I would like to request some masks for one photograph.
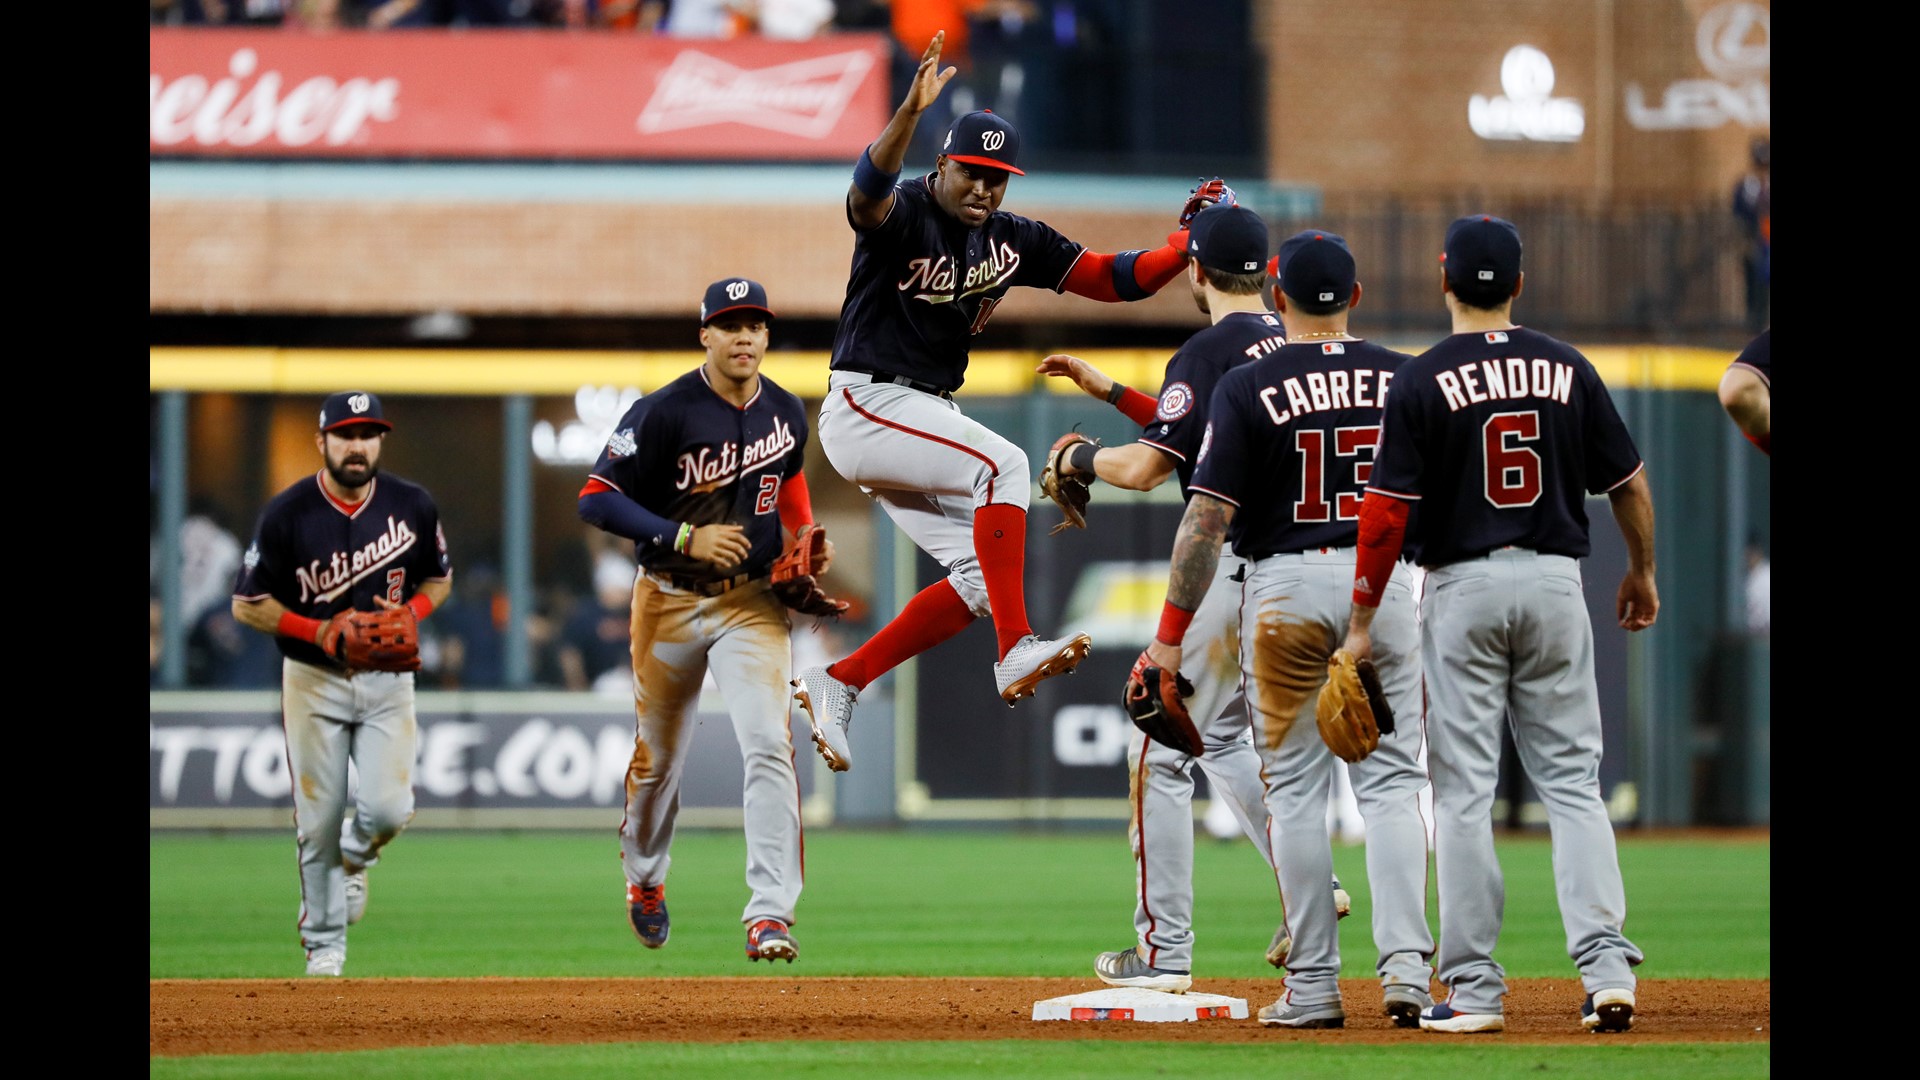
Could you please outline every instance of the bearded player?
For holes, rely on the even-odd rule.
[[[831,770],[846,771],[852,762],[846,733],[858,693],[891,668],[957,634],[980,616],[991,616],[997,638],[995,686],[1007,704],[1033,694],[1041,681],[1076,668],[1092,648],[1088,634],[1043,639],[1028,623],[1022,575],[1031,481],[1025,454],[1017,445],[966,416],[952,398],[964,379],[972,339],[1014,285],[1070,292],[1111,303],[1144,299],[1178,276],[1185,266],[1185,250],[1172,246],[1107,256],[1089,251],[1043,223],[999,210],[1011,175],[1020,175],[1018,131],[991,111],[968,112],[953,123],[932,173],[901,182],[899,174],[913,129],[957,69],[938,66],[945,34],[934,35],[902,104],[856,165],[845,208],[856,238],[851,274],[833,345],[829,391],[817,419],[822,446],[837,471],[879,502],[895,523],[950,574],[916,595],[896,618],[844,660],[800,673],[792,684],[813,725],[814,739]]]

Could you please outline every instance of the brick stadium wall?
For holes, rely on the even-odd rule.
[[[840,308],[851,258],[853,238],[837,206],[732,207],[725,217],[703,216],[695,229],[682,209],[665,204],[569,203],[433,203],[417,201],[154,199],[150,201],[150,307],[156,312],[414,313],[442,308],[485,314],[689,315],[696,309],[700,288],[720,277],[749,272],[768,287],[775,309],[785,314],[831,318]],[[1182,322],[1194,314],[1184,288],[1170,288],[1148,301],[1123,305],[1094,304],[1040,290],[1018,289],[998,317],[1100,325]],[[1116,251],[1162,243],[1177,205],[1158,213],[1072,210],[1022,204],[1015,190],[1005,208],[1042,219],[1093,250]]]
[[[1723,193],[1745,167],[1751,130],[1732,122],[1710,130],[1642,131],[1627,122],[1626,86],[1637,83],[1653,101],[1675,80],[1709,77],[1696,50],[1695,26],[1721,0],[1289,0],[1284,4],[1256,5],[1256,35],[1271,57],[1268,100],[1269,179],[1317,184],[1327,190],[1404,194],[1475,190],[1501,195],[1673,197]],[[1554,97],[1577,98],[1585,108],[1586,130],[1578,143],[1484,141],[1468,127],[1468,99],[1501,94],[1500,67],[1508,48],[1530,44],[1546,52],[1555,67]]]

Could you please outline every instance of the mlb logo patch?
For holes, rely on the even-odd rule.
[[[1322,345],[1322,349],[1323,355],[1343,355],[1345,351],[1344,344],[1336,342],[1330,342]]]
[[[1503,344],[1508,342],[1509,338],[1507,333],[1502,331],[1494,331],[1485,333],[1485,340],[1490,344]]]

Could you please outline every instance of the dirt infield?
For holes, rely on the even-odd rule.
[[[1371,980],[1342,980],[1349,1014],[1345,1030],[1292,1032],[1263,1028],[1255,1021],[1214,1020],[1194,1023],[1032,1022],[1035,1000],[1101,988],[1085,979],[904,978],[808,978],[796,974],[742,978],[636,979],[448,979],[151,980],[150,985],[150,1054],[156,1056],[327,1051],[466,1044],[675,1041],[1106,1039],[1190,1042],[1243,1042],[1308,1039],[1327,1042],[1387,1043],[1440,1037],[1394,1028],[1378,1010],[1379,989]],[[1668,1042],[1771,1041],[1770,980],[1647,980],[1640,983],[1634,1031],[1611,1038]],[[1517,1043],[1577,1042],[1596,1038],[1577,1025],[1581,988],[1573,979],[1514,980],[1507,1001],[1507,1031],[1478,1038]],[[1195,989],[1248,999],[1251,1012],[1278,995],[1278,980],[1219,980]]]

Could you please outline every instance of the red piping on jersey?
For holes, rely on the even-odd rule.
[[[1137,441],[1143,444],[1148,445],[1158,450],[1177,458],[1183,462],[1188,460],[1185,455],[1165,445],[1148,439],[1142,438]]]
[[[1739,367],[1749,371],[1762,380],[1770,392],[1770,379],[1766,372],[1751,364],[1735,361],[1730,367]]]
[[[315,480],[327,501],[336,509],[350,518],[354,518],[371,503],[377,484],[377,477],[370,479],[367,485],[367,494],[357,503],[346,503],[335,497],[327,487],[322,477],[322,473],[316,473]]]
[[[877,424],[932,441],[967,454],[977,459],[986,465],[989,471],[986,502],[991,502],[993,493],[993,479],[997,474],[997,468],[992,460],[978,451],[953,441],[894,422],[879,417],[863,409],[854,401],[849,388],[843,388],[843,397],[855,412]]]
[[[1627,483],[1640,474],[1644,469],[1644,461],[1643,461],[1624,477],[1616,483],[1605,488],[1602,493],[1608,493],[1618,488]]]
[[[1203,493],[1238,508],[1241,504],[1235,500],[1221,493],[1208,489],[1193,486],[1189,488],[1190,492]]]
[[[743,404],[737,406],[714,388],[703,364],[700,368],[696,369],[707,387],[728,406],[742,412],[746,411],[761,395],[763,388],[762,382],[756,377],[754,394]]]
[[[1144,794],[1148,781],[1146,775],[1148,749],[1153,740],[1143,739],[1137,767],[1134,802],[1138,836],[1137,859],[1139,864],[1140,896],[1141,910],[1148,920],[1147,939],[1149,951],[1146,959],[1149,966],[1157,967],[1158,946],[1152,943],[1157,926],[1157,920],[1149,906],[1148,899],[1146,843],[1147,831],[1144,819]]]
[[[1743,436],[1770,458],[1770,432],[1764,434],[1756,435],[1743,432]]]
[[[1352,602],[1359,607],[1377,608],[1382,601],[1385,589],[1402,548],[1410,508],[1408,503],[1368,489],[1361,508],[1358,527],[1358,546]]]

